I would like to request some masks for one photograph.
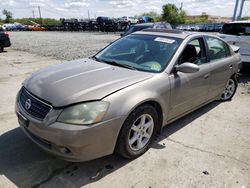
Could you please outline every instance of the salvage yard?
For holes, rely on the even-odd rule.
[[[23,80],[34,72],[46,66],[61,63],[67,60],[77,59],[93,55],[107,44],[119,38],[119,34],[114,34],[78,32],[10,32],[10,38],[12,42],[12,48],[6,48],[5,53],[0,53],[0,163],[0,188],[15,187],[71,187],[76,188],[84,186],[89,187],[141,187],[145,188],[164,187],[234,187],[245,188],[250,187],[250,81],[250,75],[242,74],[237,92],[232,101],[223,103],[219,102],[214,102],[196,111],[165,127],[161,135],[156,138],[151,149],[142,156],[132,161],[122,159],[117,155],[113,155],[87,162],[76,163],[66,162],[46,153],[33,144],[24,134],[19,127],[14,110],[15,98]]]

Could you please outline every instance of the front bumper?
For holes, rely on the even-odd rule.
[[[11,43],[9,39],[5,40],[2,41],[2,46],[5,47],[10,47],[11,45]]]
[[[50,153],[60,157],[65,160],[72,161],[85,161],[94,159],[111,154],[112,154],[115,148],[117,138],[121,127],[126,117],[119,117],[103,122],[94,125],[86,126],[82,126],[66,124],[58,122],[55,122],[49,125],[45,125],[42,123],[38,123],[32,120],[26,112],[16,103],[16,111],[19,121],[21,128],[28,137],[36,144],[41,148]],[[28,123],[23,123],[20,119],[26,119]]]

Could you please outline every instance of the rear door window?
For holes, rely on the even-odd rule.
[[[210,37],[206,37],[206,41],[208,46],[208,50],[209,56],[211,61],[224,58],[230,56],[231,53],[228,45],[224,42],[223,41],[216,38]]]

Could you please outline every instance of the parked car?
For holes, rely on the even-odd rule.
[[[238,22],[233,22],[225,24],[224,25],[218,36],[226,41],[230,44],[232,44],[240,47],[239,54],[240,52],[243,64],[243,69],[250,68],[250,21],[236,21]]]
[[[138,20],[139,23],[145,23],[154,22],[154,19],[148,16],[141,16],[143,17],[139,17]]]
[[[172,30],[172,26],[169,23],[165,22],[155,22],[151,23],[144,23],[138,24],[131,26],[128,30],[121,34],[121,36],[126,36],[134,32],[149,28],[160,29],[165,29]]]
[[[15,31],[16,29],[16,28],[15,24],[9,24],[11,23],[7,24],[3,24],[2,28],[3,27],[6,31]]]
[[[134,24],[138,23],[138,19],[133,17],[124,16],[120,18],[122,19],[120,20],[127,22],[129,24]]]
[[[44,31],[47,29],[45,27],[38,25],[28,25],[28,30],[31,31]]]
[[[101,31],[116,31],[117,24],[116,24],[114,20],[108,17],[97,17],[96,21]]]
[[[115,151],[124,157],[130,159],[138,157],[148,150],[156,133],[161,131],[164,126],[214,100],[229,101],[236,92],[238,65],[241,60],[239,54],[234,53],[230,46],[221,39],[213,35],[175,31],[147,29],[121,38],[112,43],[92,57],[52,66],[33,74],[23,82],[23,85],[17,96],[16,111],[21,128],[32,141],[45,150],[66,160],[73,161],[80,161],[89,160],[111,154]]]
[[[4,29],[0,27],[0,52],[3,52],[5,47],[7,47],[11,46],[11,41],[10,43],[9,35]]]

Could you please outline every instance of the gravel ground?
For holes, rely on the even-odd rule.
[[[119,34],[109,33],[110,34],[98,32],[93,33],[81,32],[10,32],[10,37],[12,44],[13,49],[25,51],[29,52],[43,56],[49,56],[61,60],[71,60],[86,57],[93,55],[109,43],[119,38]]]

